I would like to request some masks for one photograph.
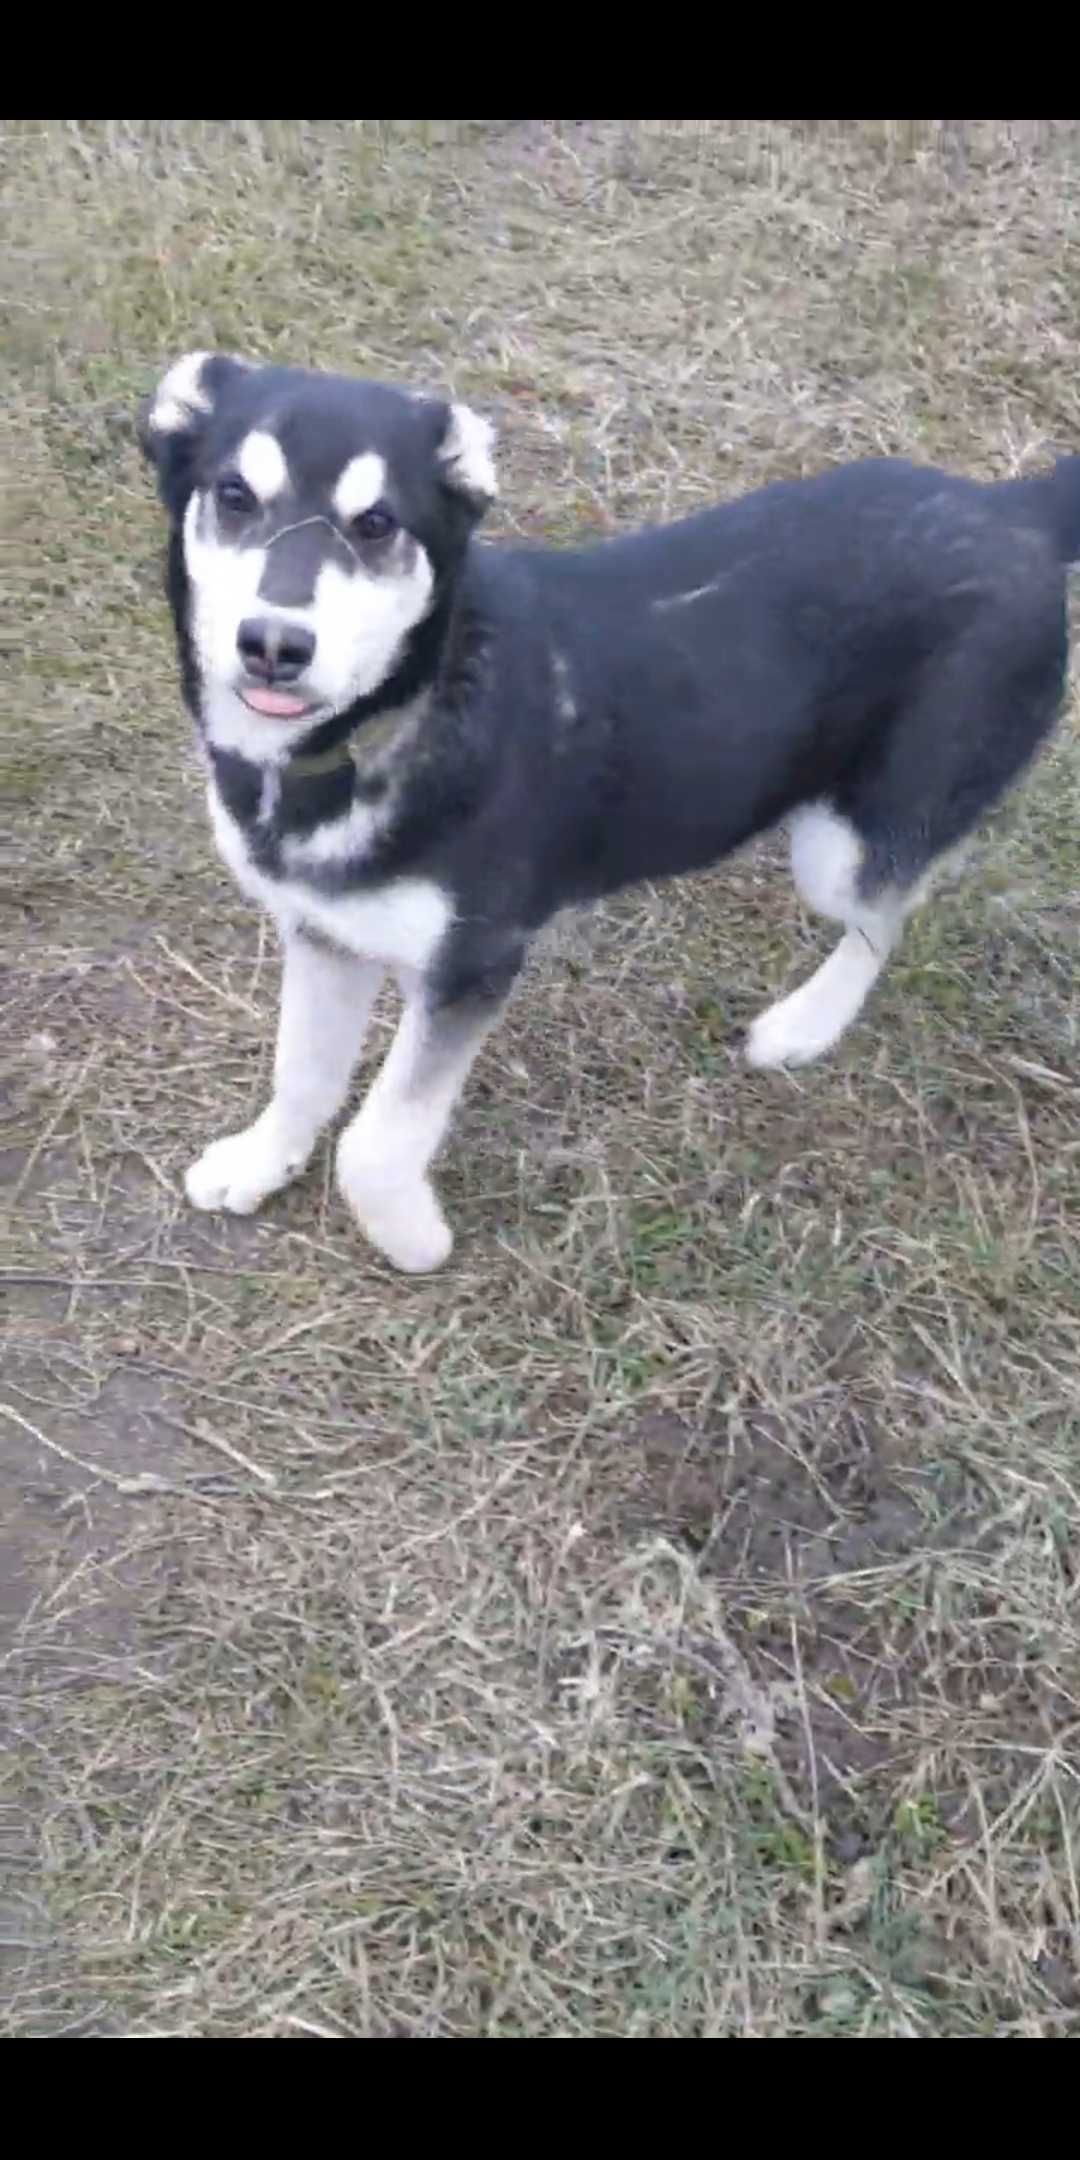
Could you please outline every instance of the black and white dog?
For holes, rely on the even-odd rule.
[[[787,818],[794,880],[807,906],[844,926],[840,944],[809,981],[763,1013],[751,1028],[746,1054],[756,1067],[804,1063],[831,1048],[858,1013],[928,876],[1018,774],[1053,726],[1067,663],[1063,565],[1080,551],[1080,457],[1041,477],[988,486],[884,460],[769,488],[666,527],[576,550],[476,545],[472,531],[496,493],[490,426],[468,409],[372,383],[194,353],[171,367],[143,415],[142,432],[171,522],[169,577],[185,694],[202,738],[216,843],[242,888],[276,919],[285,964],[272,1100],[248,1131],[214,1142],[187,1173],[193,1204],[247,1213],[298,1174],[346,1097],[370,1008],[387,970],[401,982],[404,1016],[385,1064],[338,1145],[339,1185],[365,1234],[398,1268],[429,1271],[447,1259],[453,1239],[428,1175],[473,1058],[512,986],[533,933],[558,910],[631,884],[705,866]]]

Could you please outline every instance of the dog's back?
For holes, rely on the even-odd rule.
[[[880,851],[888,827],[893,874],[920,876],[928,858],[951,845],[971,803],[988,808],[1051,725],[1065,660],[1062,555],[1080,519],[1080,459],[1036,481],[987,486],[896,460],[858,463],[809,481],[785,483],[670,525],[577,551],[485,550],[478,606],[493,606],[483,588],[509,590],[504,724],[514,732],[529,779],[530,816],[551,827],[546,844],[574,898],[711,863],[806,800],[837,796],[850,814],[865,804],[864,838]]]

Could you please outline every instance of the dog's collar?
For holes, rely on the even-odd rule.
[[[286,780],[298,780],[321,777],[354,764],[355,760],[355,749],[353,737],[347,737],[323,752],[307,754],[298,751],[288,759],[282,770],[282,778]]]
[[[416,701],[388,709],[380,715],[363,720],[355,730],[323,750],[311,752],[297,751],[287,759],[282,769],[283,783],[319,778],[352,766],[361,778],[369,776],[371,762],[387,749],[404,727],[416,714]]]
[[[267,819],[279,834],[294,827],[303,829],[340,814],[356,796],[373,804],[384,796],[389,786],[395,743],[428,709],[424,698],[369,719],[336,742],[316,750],[298,750],[276,769],[276,788],[267,799],[265,784],[268,770],[237,752],[209,744],[209,758],[219,793],[230,815],[244,828],[255,828]]]

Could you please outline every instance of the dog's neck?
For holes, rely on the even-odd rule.
[[[208,743],[209,760],[217,789],[234,821],[245,827],[271,825],[280,837],[344,815],[357,800],[374,806],[388,796],[397,762],[415,740],[430,708],[431,688],[423,689],[407,703],[384,708],[318,751],[305,744],[281,763],[257,763],[243,754]]]

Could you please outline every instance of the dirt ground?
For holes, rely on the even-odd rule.
[[[181,1169],[207,1138],[244,1122],[265,1093],[275,998],[274,946],[214,864],[160,594],[158,513],[131,432],[135,403],[178,352],[205,346],[308,359],[459,391],[500,422],[503,501],[492,533],[555,537],[616,529],[852,454],[893,451],[1001,475],[1080,442],[1080,123],[520,122],[8,123],[0,142],[7,251],[0,269],[9,687],[3,718],[3,1375],[0,1390],[0,2028],[10,2037],[1070,2036],[1080,2034],[1080,1003],[1080,775],[1075,701],[1057,746],[980,842],[963,882],[917,921],[861,1023],[830,1062],[797,1078],[751,1075],[737,1057],[746,1020],[825,951],[769,844],[683,887],[643,892],[553,933],[477,1073],[440,1173],[460,1239],[444,1276],[397,1278],[351,1231],[321,1155],[307,1179],[249,1223],[196,1217],[182,1203]]]

